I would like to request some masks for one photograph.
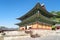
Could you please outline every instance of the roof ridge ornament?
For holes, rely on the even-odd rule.
[[[37,7],[37,9],[41,6],[39,2],[38,2],[35,7],[36,9]]]
[[[44,6],[44,3],[42,3],[41,6]]]
[[[42,2],[41,7],[46,10],[44,3],[43,4]]]

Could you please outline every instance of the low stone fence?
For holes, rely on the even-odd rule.
[[[23,40],[27,38],[30,38],[30,36],[7,36],[9,37],[5,36],[4,39],[5,40]]]
[[[49,37],[50,38],[54,36],[55,39],[56,35],[59,39],[60,37],[60,30],[54,30],[56,31],[52,30],[54,31],[50,30],[32,30],[33,34],[39,34],[41,36],[37,38],[32,38],[31,39],[30,34],[27,34],[23,31],[8,31],[4,32],[5,34],[6,35],[1,35],[3,33],[0,33],[0,39],[1,40],[41,40],[39,39],[43,40],[41,39]],[[47,39],[46,38],[46,40],[47,40]]]
[[[60,35],[60,30],[33,30],[33,34],[38,34],[43,37],[44,36],[55,35]]]
[[[27,34],[23,31],[5,31],[7,32],[3,32],[7,35],[11,36],[18,35],[16,36],[21,35],[25,35]]]

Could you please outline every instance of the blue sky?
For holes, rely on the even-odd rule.
[[[21,22],[15,18],[17,18],[20,17],[25,14],[30,10],[37,4],[35,3],[41,2],[39,3],[44,3],[47,10],[50,11],[60,11],[60,0],[0,0],[0,26],[6,26],[4,27],[15,28],[19,26],[13,24],[15,24]]]

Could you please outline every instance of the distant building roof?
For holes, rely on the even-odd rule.
[[[55,26],[60,26],[60,24],[55,24]]]
[[[3,31],[17,31],[19,29],[15,28],[0,28],[0,32]]]

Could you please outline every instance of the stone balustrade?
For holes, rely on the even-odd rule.
[[[6,35],[1,35],[1,32],[0,35],[0,40],[57,40],[58,39],[59,40],[60,38],[60,30],[54,30],[56,31],[52,30],[54,31],[50,30],[33,30],[33,32],[32,30],[33,34],[39,34],[41,36],[36,38],[31,38],[30,35],[31,34],[27,34],[23,31],[7,31],[3,33],[6,33]]]

